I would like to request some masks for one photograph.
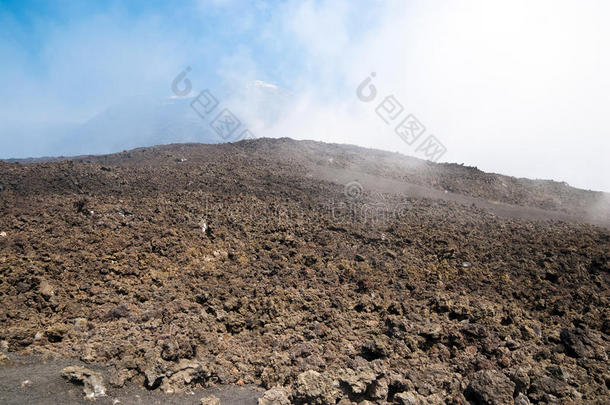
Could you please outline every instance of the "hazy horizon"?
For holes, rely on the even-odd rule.
[[[224,91],[222,97],[258,137],[285,137],[360,145],[423,158],[415,143],[408,145],[394,131],[397,122],[410,113],[425,126],[425,136],[434,135],[447,150],[438,161],[461,163],[483,170],[518,177],[564,181],[575,187],[610,192],[610,138],[607,133],[610,127],[610,29],[603,17],[610,14],[610,3],[599,0],[573,1],[447,1],[439,3],[420,1],[256,1],[245,4],[232,0],[191,1],[176,3],[149,1],[71,3],[64,1],[0,1],[0,83],[0,158],[48,156],[53,147],[68,147],[67,128],[77,127],[135,96],[152,101],[173,98],[172,81],[188,67],[193,97],[204,89],[243,89],[256,80],[280,87],[290,95],[246,96],[239,90]],[[402,116],[386,124],[375,112],[381,101],[392,94],[402,107]],[[372,103],[357,98],[357,88],[369,76],[378,96]],[[80,142],[94,154],[106,152],[79,132]],[[281,107],[273,117],[262,117],[261,107]],[[155,140],[133,137],[128,145]],[[133,116],[126,107],[124,116]]]

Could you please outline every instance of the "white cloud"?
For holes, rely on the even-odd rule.
[[[394,94],[408,112],[415,114],[448,148],[443,160],[463,162],[488,171],[533,178],[551,178],[582,187],[610,191],[610,160],[607,155],[610,150],[610,114],[606,111],[610,104],[610,28],[603,19],[610,14],[610,4],[602,1],[497,1],[481,0],[434,3],[426,1],[393,1],[369,3],[326,0],[322,1],[292,2],[278,11],[266,35],[284,35],[298,49],[306,63],[300,74],[292,78],[291,85],[300,97],[297,108],[267,134],[353,143],[415,154],[375,114],[372,107],[361,103],[354,97],[357,84],[373,70],[378,74],[375,82],[381,95]],[[366,19],[366,12],[377,17],[360,30],[353,30],[352,25]]]
[[[258,79],[287,86],[295,96],[295,107],[271,128],[255,116],[259,107],[252,108],[250,120],[258,122],[258,135],[284,136],[350,143],[415,154],[415,148],[406,146],[390,128],[375,115],[374,105],[361,103],[354,95],[357,85],[372,72],[378,73],[374,82],[381,98],[392,93],[404,106],[406,112],[414,114],[448,147],[442,160],[462,162],[485,170],[524,177],[551,178],[577,186],[610,191],[610,135],[610,74],[610,27],[605,20],[610,13],[610,2],[599,0],[512,0],[449,0],[441,2],[392,0],[382,1],[315,0],[274,2],[223,0],[196,1],[205,28],[212,21],[219,29],[194,38],[193,32],[162,20],[166,16],[150,14],[132,21],[119,9],[80,22],[74,21],[56,30],[49,26],[39,27],[46,51],[41,54],[42,72],[28,72],[28,54],[11,42],[0,41],[0,54],[3,58],[0,119],[6,124],[84,119],[122,97],[167,89],[172,78],[188,65],[193,67],[192,79],[197,88],[213,85],[200,76],[215,70],[230,83],[247,83]]]

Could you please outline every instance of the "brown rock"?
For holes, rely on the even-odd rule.
[[[597,358],[600,360],[609,360],[603,347],[603,344],[600,338],[591,332],[580,328],[563,328],[560,333],[560,338],[565,347],[567,355],[577,358]]]
[[[467,388],[465,394],[466,398],[472,400],[478,405],[513,405],[513,395],[515,384],[501,372],[493,370],[483,370],[476,373]]]
[[[519,393],[517,397],[516,397],[514,401],[514,405],[530,405],[530,401],[527,396],[526,397],[523,393]]]
[[[422,405],[426,404],[425,398],[418,393],[413,391],[407,392],[399,393],[394,396],[395,402],[400,405]]]
[[[47,300],[48,300],[55,295],[55,293],[54,289],[51,284],[47,281],[46,280],[42,280],[39,285],[39,290],[41,295]]]
[[[262,398],[258,399],[258,405],[290,405],[291,403],[289,399],[289,392],[286,388],[282,387],[275,387],[268,390],[263,394]]]
[[[351,391],[351,393],[355,395],[359,395],[365,393],[367,389],[372,382],[376,380],[377,374],[371,369],[367,367],[361,367],[356,370],[350,369],[344,370],[339,373],[339,381],[343,384],[347,385]]]
[[[341,394],[338,381],[334,380],[325,374],[321,374],[313,370],[310,370],[298,375],[295,387],[295,395],[298,400],[308,404],[317,405],[334,404]]]
[[[368,391],[370,395],[371,399],[380,400],[385,400],[388,394],[388,383],[385,378],[381,378],[372,383]]]

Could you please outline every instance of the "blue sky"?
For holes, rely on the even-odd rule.
[[[74,118],[78,119],[122,97],[137,94],[167,94],[167,81],[187,64],[194,66],[193,74],[212,84],[223,79],[222,67],[225,60],[238,52],[247,54],[260,70],[275,80],[282,80],[282,75],[278,70],[298,59],[298,55],[287,55],[282,43],[261,37],[255,28],[269,21],[268,7],[275,6],[272,2],[257,6],[245,1],[238,7],[225,5],[221,2],[194,2],[132,1],[128,2],[108,1],[4,1],[0,1],[0,45],[5,81],[1,89],[3,98],[10,99],[18,93],[26,93],[33,98],[42,97],[59,109],[76,109]],[[285,54],[290,57],[278,64],[279,54]]]
[[[290,1],[273,1],[189,0],[176,2],[158,1],[0,1],[0,54],[4,63],[2,69],[5,82],[0,90],[4,99],[21,92],[35,98],[42,97],[58,108],[66,108],[83,116],[121,97],[137,94],[167,94],[167,81],[186,66],[192,66],[194,76],[202,83],[209,85],[231,79],[231,75],[251,76],[287,87],[304,71],[315,78],[316,73],[284,18],[298,2]],[[364,21],[373,17],[375,7],[368,6],[368,13],[360,13],[353,7],[347,28],[354,41],[363,31]]]
[[[188,65],[192,67],[190,78],[198,89],[262,80],[291,90],[297,108],[263,136],[286,136],[362,145],[414,155],[416,151],[403,143],[375,113],[375,108],[358,101],[354,90],[372,71],[381,96],[393,95],[448,148],[443,160],[477,166],[483,170],[530,178],[551,178],[582,187],[610,191],[610,133],[610,27],[605,19],[610,13],[610,2],[599,0],[436,0],[308,0],[64,1],[0,1],[0,157],[9,157],[12,144],[26,133],[35,144],[40,128],[61,127],[65,123],[82,123],[120,101],[134,96],[171,97],[171,80]]]

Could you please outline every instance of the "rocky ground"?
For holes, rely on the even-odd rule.
[[[457,165],[437,165],[384,152],[310,142],[263,139],[224,145],[174,145],[136,150],[115,155],[30,164],[0,163],[0,319],[1,361],[10,365],[15,355],[34,355],[49,359],[75,359],[104,369],[108,390],[137,386],[174,395],[201,388],[254,385],[266,390],[260,404],[386,404],[551,404],[610,403],[609,339],[610,219],[607,194],[581,191],[560,183],[512,179]]]
[[[102,366],[97,366],[83,363],[77,359],[44,359],[39,356],[21,356],[9,354],[11,362],[0,367],[0,403],[4,405],[47,404],[60,405],[83,404],[91,404],[91,398],[86,399],[83,385],[77,381],[71,381],[64,377],[64,370],[83,366],[92,373],[98,373],[101,377],[101,386],[105,388],[104,396],[92,396],[97,405],[202,405],[201,399],[219,399],[222,405],[247,405],[256,404],[258,398],[263,395],[262,388],[250,386],[218,386],[205,389],[194,386],[183,392],[168,395],[157,390],[147,390],[135,383],[128,383],[121,387],[108,385],[108,370]],[[214,405],[210,403],[203,405]]]

